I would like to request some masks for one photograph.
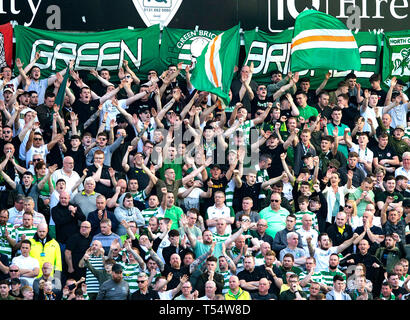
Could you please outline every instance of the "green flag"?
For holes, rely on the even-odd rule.
[[[61,84],[56,97],[55,102],[56,105],[59,106],[60,111],[64,103],[64,99],[66,86],[69,75],[69,65],[66,70],[66,72],[64,76],[63,81]]]
[[[104,68],[114,72],[112,78],[114,82],[117,78],[116,71],[123,65],[123,61],[127,59],[129,68],[139,77],[145,79],[148,71],[159,67],[159,40],[160,30],[158,25],[142,29],[119,29],[107,31],[86,33],[70,32],[48,31],[16,25],[14,31],[16,42],[16,55],[26,65],[32,60],[36,52],[40,52],[40,58],[35,65],[40,68],[42,77],[47,77],[66,68],[70,60],[75,60],[74,70],[88,70],[93,69],[100,70]]]
[[[278,70],[283,74],[287,74],[289,70],[290,56],[290,52],[293,30],[288,29],[277,34],[271,34],[258,30],[244,31],[244,40],[246,56],[245,65],[249,65],[253,61],[254,67],[252,79],[259,83],[270,84],[272,71]],[[378,34],[373,32],[359,32],[354,34],[355,39],[360,51],[361,65],[361,70],[354,72],[357,77],[357,81],[364,87],[369,86],[369,77],[375,73],[380,73],[380,59],[382,34]],[[310,79],[311,89],[316,89],[322,82],[328,70],[326,69],[311,69],[299,72],[300,77],[306,77]],[[351,71],[331,70],[332,75],[326,86],[326,90],[336,89],[339,82],[345,78]]]
[[[357,44],[351,31],[339,20],[325,13],[314,10],[306,10],[299,14],[296,19],[291,47],[291,71],[300,71],[308,69],[343,70],[360,70],[361,66],[360,56]]]
[[[410,30],[406,30],[404,31],[389,32],[384,34],[383,66],[383,80],[391,76],[395,76],[397,79],[401,79],[405,82],[409,82],[410,70]]]
[[[227,105],[229,104],[229,92],[234,72],[234,68],[237,63],[239,54],[240,42],[239,25],[238,25],[216,36],[205,46],[197,60],[197,63],[192,73],[191,80],[192,83],[196,89],[213,93],[222,98],[223,102]]]

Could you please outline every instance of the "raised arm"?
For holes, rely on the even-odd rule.
[[[316,88],[315,94],[318,95],[325,87],[331,75],[331,73],[329,70],[326,74],[324,79],[317,89]]]
[[[0,173],[3,178],[6,182],[7,183],[9,184],[12,189],[16,189],[17,184],[1,169],[0,168]]]

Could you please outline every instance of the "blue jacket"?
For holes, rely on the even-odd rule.
[[[334,290],[331,291],[326,294],[326,300],[335,300],[335,297]],[[351,300],[351,299],[350,295],[344,292],[340,293],[342,294],[342,300]]]

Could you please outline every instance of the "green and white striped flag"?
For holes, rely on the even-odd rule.
[[[227,106],[229,103],[229,92],[233,76],[235,66],[238,60],[240,45],[239,25],[238,25],[218,35],[203,48],[201,55],[197,58],[197,63],[192,73],[191,82],[196,89],[213,93],[220,97]]]
[[[356,41],[352,33],[342,22],[328,14],[315,10],[306,10],[299,14],[296,19],[291,47],[291,71],[293,72],[311,69],[340,70],[355,70],[359,71],[361,67],[360,55]]]

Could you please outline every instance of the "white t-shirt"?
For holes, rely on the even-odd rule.
[[[328,270],[329,264],[329,258],[331,254],[336,253],[337,253],[337,247],[330,247],[329,249],[325,250],[316,247],[314,257],[316,261],[316,265],[315,272],[319,272]]]
[[[44,161],[46,164],[46,156],[49,152],[49,151],[46,144],[43,145],[37,148],[33,146],[27,151],[26,156],[26,167],[30,166],[29,165],[29,162],[32,161],[33,157],[33,155],[37,154],[41,154]]]
[[[207,212],[208,219],[223,218],[227,218],[231,217],[230,212],[230,208],[225,205],[221,208],[216,208],[215,204],[214,206],[208,207]],[[231,225],[227,224],[225,231],[225,234],[231,234],[232,232]],[[216,228],[215,226],[211,226],[207,228],[213,233],[216,233]]]
[[[66,182],[66,190],[67,190],[71,191],[75,184],[80,178],[79,174],[75,171],[73,169],[71,176],[69,176],[62,170],[64,169],[59,169],[54,172],[51,177],[52,181],[55,183],[60,179],[64,179]],[[81,183],[78,189],[78,190],[82,191],[83,187]],[[74,194],[74,196],[77,192],[77,190]]]
[[[359,157],[359,159],[366,160],[364,161],[373,163],[374,154],[367,146],[365,150],[363,150],[361,149],[358,144],[352,143],[352,146],[349,151],[358,153]],[[357,167],[363,171],[366,176],[367,176],[367,172],[364,166],[364,164],[358,162]]]
[[[195,208],[199,210],[199,204],[200,194],[205,191],[199,188],[194,188],[188,196],[188,197],[185,198],[180,200],[181,205],[183,203],[186,209],[187,208]],[[181,193],[187,190],[185,187],[182,187],[178,189],[178,193]]]
[[[19,121],[20,131],[19,129],[18,133],[24,128],[25,124],[24,115],[29,112],[33,112],[36,111],[29,107],[25,107],[20,113],[19,117]],[[39,122],[38,118],[36,115],[35,122]],[[13,115],[15,111],[13,111],[12,113]],[[16,131],[15,133],[17,133]]]
[[[310,236],[312,240],[311,241],[313,247],[316,247],[318,239],[318,232],[314,229],[312,228],[309,230],[308,231],[302,228],[300,228],[295,231],[301,236],[303,249],[305,250],[306,257],[307,256],[311,255],[309,253],[308,245],[306,239]]]
[[[375,130],[378,128],[378,123],[376,117],[375,111],[373,107],[368,106],[364,112],[362,112],[362,108],[360,108],[360,115],[364,117],[365,121],[365,123],[363,129],[364,132],[371,132],[371,128],[367,121],[370,118],[372,120],[373,126]]]
[[[18,265],[19,269],[26,269],[33,270],[36,268],[40,268],[39,262],[38,260],[34,258],[29,256],[27,257],[20,255],[21,256],[14,257],[12,260],[12,264]],[[30,286],[33,286],[33,282],[35,278],[36,277],[26,277],[22,276],[21,278],[22,278],[28,281]]]

